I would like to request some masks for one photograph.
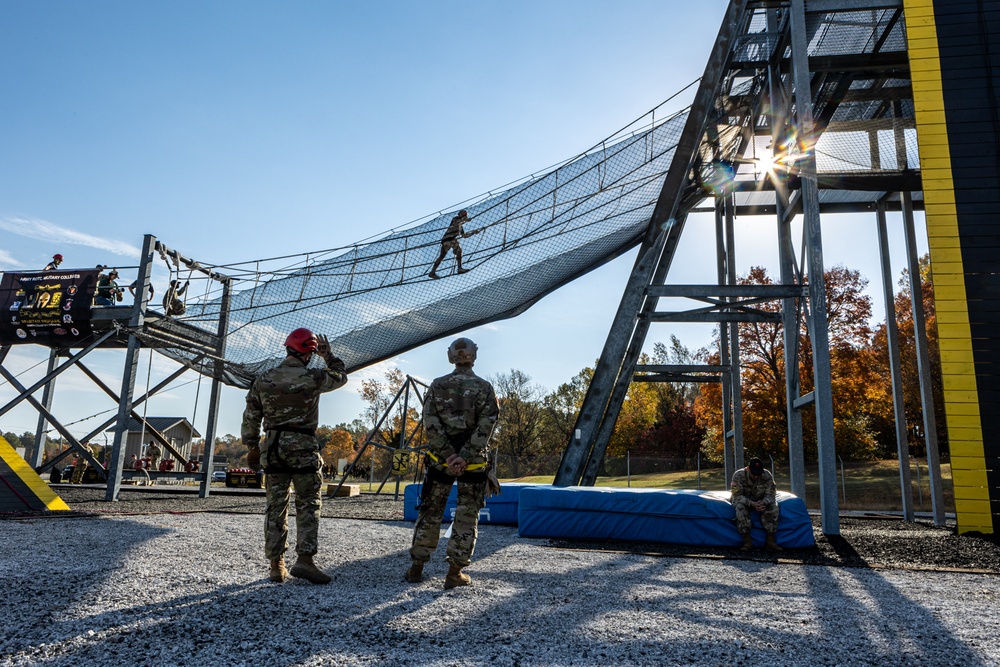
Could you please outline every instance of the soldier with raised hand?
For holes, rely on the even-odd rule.
[[[74,465],[74,469],[72,475],[71,483],[83,483],[86,473],[89,468],[89,460],[82,454],[78,454]],[[83,442],[79,445],[89,455],[93,456],[94,452],[92,446],[87,442]]]
[[[772,475],[765,467],[760,458],[751,458],[747,466],[736,471],[732,479],[731,488],[731,503],[735,509],[737,529],[744,541],[740,550],[747,551],[753,548],[751,536],[751,511],[761,512],[761,521],[766,533],[765,549],[778,551],[782,548],[776,544],[777,525],[780,511],[776,499],[776,489]]]
[[[318,530],[320,517],[322,484],[320,444],[316,437],[320,394],[341,388],[348,380],[344,362],[332,353],[326,336],[313,334],[309,329],[299,328],[290,333],[285,342],[287,356],[281,364],[258,377],[248,391],[241,431],[242,440],[248,448],[248,466],[257,471],[263,462],[266,488],[265,555],[270,565],[269,577],[273,582],[281,583],[290,575],[318,584],[327,584],[332,580],[316,566],[313,559],[318,550]],[[297,561],[290,570],[286,569],[284,559],[288,538],[288,512],[292,485],[295,491]],[[325,369],[307,367],[315,352],[327,364]],[[265,434],[261,440],[261,423]]]
[[[438,546],[441,524],[452,485],[457,481],[458,486],[456,514],[447,548],[447,557],[450,567],[444,583],[444,589],[470,585],[472,579],[461,571],[471,563],[478,532],[479,511],[484,507],[487,490],[495,478],[489,469],[489,453],[490,439],[499,414],[498,402],[492,385],[472,371],[478,348],[469,338],[458,338],[448,347],[448,360],[456,366],[452,373],[434,380],[427,391],[423,407],[423,423],[427,439],[426,470],[410,554],[413,563],[404,576],[407,582],[416,583],[422,580],[424,565]]]

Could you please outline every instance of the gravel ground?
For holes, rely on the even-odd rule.
[[[443,591],[443,546],[426,570],[427,580],[414,586],[402,582],[413,524],[401,521],[402,503],[387,496],[329,500],[324,506],[319,562],[335,579],[330,587],[295,580],[279,586],[269,582],[261,553],[263,497],[216,494],[210,499],[124,491],[120,503],[101,503],[102,490],[76,488],[59,491],[76,512],[60,517],[8,517],[0,523],[0,611],[7,620],[0,641],[1,665],[427,665],[1000,665],[1000,548],[994,543],[915,522],[844,518],[839,538],[818,537],[817,549],[781,552],[779,559],[758,553],[668,548],[661,545],[586,543],[518,538],[515,527],[483,526],[471,573],[473,587]],[[952,571],[922,571],[939,563]]]

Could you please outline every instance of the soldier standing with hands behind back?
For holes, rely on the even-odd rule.
[[[266,484],[265,555],[270,564],[269,578],[276,583],[282,583],[289,574],[316,584],[330,583],[330,577],[316,567],[312,559],[317,552],[322,483],[320,445],[315,435],[319,420],[320,394],[341,388],[348,380],[344,362],[332,353],[326,336],[313,334],[309,329],[299,328],[290,333],[285,342],[287,357],[280,365],[264,373],[254,381],[247,395],[241,431],[242,440],[248,447],[248,465],[255,470],[260,469],[262,460]],[[287,547],[290,492],[292,485],[295,490],[296,548],[297,560],[290,571],[285,568],[284,553]],[[307,368],[314,353],[324,359],[327,368]],[[261,421],[265,435],[261,441]]]
[[[478,533],[479,512],[484,507],[488,485],[494,492],[495,475],[489,475],[489,441],[499,414],[498,402],[492,385],[471,371],[479,349],[471,339],[459,338],[448,347],[448,360],[456,366],[451,374],[435,379],[427,391],[423,409],[423,420],[427,441],[426,469],[412,545],[410,552],[412,564],[405,574],[406,581],[416,583],[422,580],[423,567],[438,545],[441,523],[452,485],[458,483],[457,509],[447,550],[447,557],[450,567],[444,583],[444,589],[470,585],[471,578],[460,571],[470,564]]]

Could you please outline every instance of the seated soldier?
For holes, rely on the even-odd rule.
[[[772,475],[764,466],[760,458],[751,458],[746,467],[736,471],[732,479],[731,490],[731,502],[735,509],[737,528],[743,540],[741,550],[746,551],[753,549],[751,537],[751,511],[761,512],[761,521],[767,535],[765,545],[766,550],[781,551],[776,542],[776,533],[779,514],[779,509],[776,499],[776,489]]]

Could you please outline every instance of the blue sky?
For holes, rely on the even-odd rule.
[[[6,97],[0,116],[0,270],[39,269],[58,251],[69,267],[134,266],[143,234],[149,233],[186,255],[210,263],[229,263],[338,247],[411,222],[575,155],[640,116],[701,75],[727,2],[548,0],[496,2],[366,2],[0,1],[0,6],[0,81]],[[599,356],[634,255],[630,253],[543,300],[520,317],[467,332],[480,344],[479,372],[486,376],[518,367],[551,390]],[[874,216],[838,216],[824,226],[827,264],[844,263],[877,279]],[[690,221],[669,280],[699,283],[715,280],[712,220]],[[54,410],[66,423],[112,408],[78,372],[59,378]],[[775,265],[772,219],[738,220],[738,269],[743,274],[752,264]],[[330,424],[355,418],[363,409],[357,391],[362,378],[381,375],[385,364],[356,373],[349,386],[323,399],[321,421]],[[436,341],[387,363],[425,380],[446,372],[445,341]],[[189,374],[147,406],[148,415],[193,416],[197,378]],[[27,384],[39,377],[46,351],[22,345],[5,362]],[[238,433],[244,392],[224,389],[220,433]],[[711,332],[691,325],[652,331],[655,341],[677,334],[690,348],[707,344]],[[90,365],[116,387],[124,357],[121,352],[98,352]],[[1,431],[35,430],[36,412],[22,406],[0,417]],[[149,376],[154,383],[175,367],[155,354]],[[203,383],[196,425],[203,430],[207,383]],[[149,357],[143,353],[138,384],[144,388]],[[10,386],[2,384],[0,404],[15,396]],[[167,277],[163,272],[153,275],[160,295]],[[90,421],[70,427],[82,435]]]

